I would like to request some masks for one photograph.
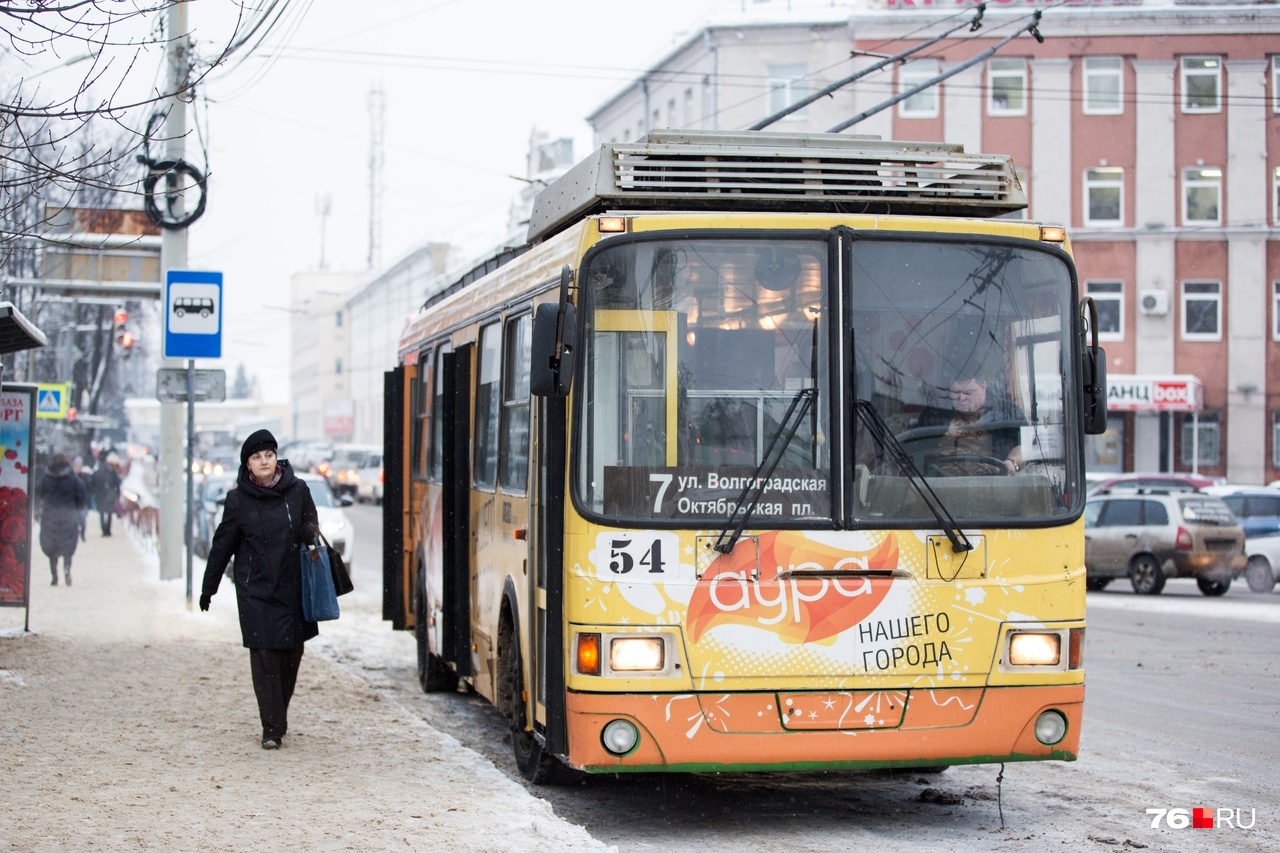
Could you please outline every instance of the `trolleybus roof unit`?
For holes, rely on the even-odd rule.
[[[536,196],[528,230],[529,243],[536,243],[585,216],[600,212],[720,210],[747,211],[796,210],[843,213],[991,217],[1023,210],[1028,204],[1008,155],[966,154],[961,144],[888,141],[862,135],[683,131],[651,131],[643,143],[607,143]]]

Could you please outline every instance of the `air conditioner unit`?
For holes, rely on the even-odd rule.
[[[1160,290],[1145,290],[1140,292],[1139,305],[1142,314],[1153,316],[1162,316],[1167,314],[1169,309],[1169,298],[1167,292]]]

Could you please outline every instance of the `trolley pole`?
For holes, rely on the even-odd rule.
[[[159,540],[160,578],[164,580],[179,579],[183,574],[182,558],[186,508],[183,499],[183,474],[187,466],[183,464],[183,408],[181,403],[160,403],[160,445],[158,457]],[[188,40],[187,3],[174,3],[168,9],[166,18],[169,97],[167,101],[167,116],[164,127],[166,159],[175,163],[184,157],[187,130],[183,89],[188,75]],[[187,240],[185,228],[165,228],[162,235],[161,258],[162,271],[187,268]],[[172,193],[167,200],[171,216],[180,214],[183,201],[180,193]],[[179,368],[183,366],[180,359],[161,359],[161,368]],[[161,315],[162,328],[166,319]]]

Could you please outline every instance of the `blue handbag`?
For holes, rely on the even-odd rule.
[[[308,622],[317,622],[337,619],[340,615],[336,592],[334,586],[327,551],[323,548],[303,546],[300,550],[303,619]]]

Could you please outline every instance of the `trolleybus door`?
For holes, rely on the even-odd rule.
[[[453,663],[459,677],[471,676],[470,635],[470,443],[471,424],[470,409],[472,344],[466,344],[444,355],[441,380],[443,392],[442,431],[443,447],[442,470],[442,541],[443,569],[441,655],[445,661]]]

